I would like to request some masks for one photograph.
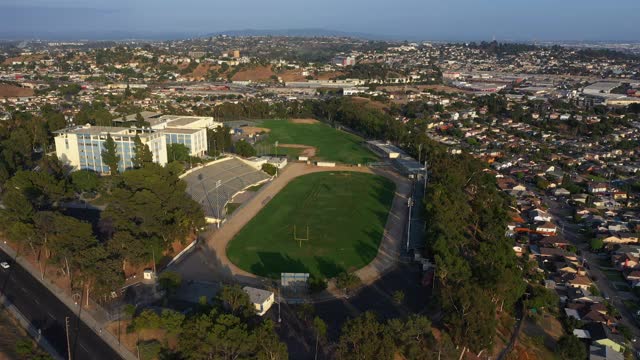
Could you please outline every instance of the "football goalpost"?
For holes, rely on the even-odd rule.
[[[298,238],[296,225],[294,225],[293,228],[294,241],[296,241],[299,243],[299,247],[301,247],[303,241],[309,241],[309,227],[307,224],[306,229],[306,237],[299,237]]]

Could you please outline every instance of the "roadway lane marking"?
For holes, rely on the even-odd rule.
[[[53,319],[55,320],[55,318],[51,313],[47,313],[48,315],[49,316]]]
[[[79,346],[86,352],[90,354],[87,348],[82,345],[82,343],[78,343]]]

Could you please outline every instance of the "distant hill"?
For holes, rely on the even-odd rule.
[[[355,32],[348,32],[332,30],[308,28],[310,29],[253,29],[235,30],[223,31],[209,34],[204,36],[207,37],[220,35],[235,36],[276,36],[299,37],[342,37],[357,38],[369,40],[383,40],[384,36]]]

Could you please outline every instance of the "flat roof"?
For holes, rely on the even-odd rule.
[[[149,111],[144,111],[140,112],[140,114],[144,119],[148,121],[148,119],[157,116],[161,114],[161,113]],[[135,114],[130,114],[125,116],[126,122],[131,122],[136,120],[137,113]],[[113,119],[113,122],[123,122],[122,117],[118,117]]]
[[[171,126],[184,126],[201,120],[204,118],[200,117],[195,118],[193,117],[181,117],[170,120],[168,123]]]
[[[196,133],[200,131],[202,131],[202,129],[193,129],[175,128],[166,128],[159,131],[161,131],[167,133],[172,133],[187,134],[191,134]]]
[[[135,128],[121,127],[95,126],[87,125],[82,126],[78,126],[74,128],[69,128],[55,131],[56,134],[68,134],[66,133],[75,134],[104,135],[110,134],[113,136],[135,136],[137,133],[141,138],[152,134],[148,130],[142,131],[142,129]]]

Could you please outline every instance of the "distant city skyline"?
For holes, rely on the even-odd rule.
[[[0,0],[0,39],[107,39],[140,38],[156,39],[188,37],[220,32],[247,29],[270,30],[299,29],[325,29],[331,31],[366,34],[384,39],[463,41],[496,39],[502,41],[640,41],[640,28],[636,20],[640,12],[640,0],[615,0],[607,2],[590,0],[568,0],[560,1],[542,0],[525,2],[509,0],[455,0],[451,1],[419,0],[400,0],[392,2],[375,0],[358,0],[346,1],[328,0],[310,3],[290,0],[278,0],[270,2],[251,0],[220,3],[202,0],[183,0],[179,2],[166,0],[112,0],[107,2],[92,0]]]

